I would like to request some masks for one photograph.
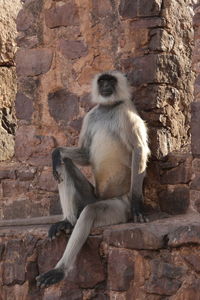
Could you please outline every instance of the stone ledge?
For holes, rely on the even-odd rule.
[[[51,242],[47,238],[49,224],[59,220],[61,216],[8,221],[1,222],[0,235],[0,272],[1,276],[0,283],[0,299],[8,299],[13,295],[13,300],[17,294],[19,298],[29,300],[36,299],[47,300],[54,299],[58,300],[65,299],[75,300],[82,299],[144,299],[159,300],[171,295],[175,299],[186,299],[189,292],[193,286],[195,293],[193,298],[197,300],[200,293],[199,281],[195,279],[198,275],[199,269],[198,261],[200,261],[200,218],[198,214],[188,214],[154,221],[147,224],[136,224],[130,223],[104,227],[94,229],[79,254],[74,268],[70,273],[66,280],[45,290],[41,290],[36,287],[35,278],[38,274],[46,271],[54,267],[64,251],[69,235],[62,234],[59,238]]]

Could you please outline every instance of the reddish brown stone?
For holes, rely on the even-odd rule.
[[[193,25],[196,27],[200,26],[200,13],[196,13],[193,19]]]
[[[138,16],[143,17],[155,16],[159,16],[161,12],[162,0],[148,0],[150,1],[142,0],[137,0],[139,9],[138,12]]]
[[[36,129],[32,126],[22,126],[20,127],[19,127],[16,133],[15,151],[15,155],[19,161],[25,161],[29,160],[30,164],[38,166],[50,165],[51,163],[51,153],[53,149],[54,147],[55,149],[55,142],[53,137],[49,136],[44,136],[36,135]]]
[[[6,220],[9,219],[16,219],[25,218],[29,215],[30,209],[30,201],[29,203],[28,199],[24,200],[16,200],[15,198],[15,201],[9,205],[8,205],[4,207],[3,208],[4,219]],[[19,195],[14,195],[14,193],[11,193],[11,195],[16,197]],[[24,194],[28,193],[27,192],[27,190],[24,190]]]
[[[52,62],[53,56],[53,54],[51,50],[46,48],[41,48],[39,49],[28,49],[24,50],[24,49],[18,51],[16,55],[16,60],[17,72],[19,76],[33,76],[43,74],[49,71]]]
[[[9,169],[5,168],[7,169],[2,168],[0,171],[0,180],[3,179],[15,179],[16,177],[16,175],[15,170],[8,168]]]
[[[34,22],[34,18],[32,14],[27,9],[23,9],[19,11],[16,22],[17,26],[17,30],[20,31],[24,31],[28,29],[33,23]]]
[[[199,195],[199,199],[195,201],[195,209],[198,210],[196,211],[200,213],[200,197]]]
[[[33,96],[36,94],[39,87],[40,81],[38,77],[19,77],[18,80],[18,92],[26,95],[29,99],[33,99]]]
[[[38,187],[43,190],[49,191],[53,191],[53,192],[58,190],[57,185],[57,183],[52,174],[52,168],[48,168],[46,167],[42,172],[39,178]]]
[[[64,56],[69,59],[77,59],[81,57],[86,56],[88,52],[87,46],[85,45],[83,41],[70,40],[66,40],[62,39],[59,42],[59,49]]]
[[[69,124],[69,126],[76,130],[78,132],[80,132],[82,126],[83,118],[79,118],[79,119],[71,121]]]
[[[141,84],[154,83],[172,83],[176,85],[178,78],[179,70],[179,66],[178,59],[175,55],[167,54],[169,55],[163,54],[150,54],[144,56],[133,58],[129,58],[122,61],[122,63],[130,79],[130,82],[135,86],[140,86]]]
[[[134,260],[133,253],[130,251],[122,249],[117,249],[111,248],[109,252],[108,263],[108,287],[110,290],[119,291],[124,291],[129,289],[130,283],[133,280],[134,276]]]
[[[186,212],[189,205],[189,188],[186,186],[171,186],[166,189],[168,190],[163,190],[163,191],[159,193],[159,202],[161,210],[167,213],[172,214],[182,214]]]
[[[39,44],[39,40],[37,36],[30,36],[32,37],[26,36],[23,32],[20,36],[20,33],[16,39],[17,45],[17,46],[21,48],[36,48]]]
[[[153,229],[148,229],[147,227],[134,225],[132,224],[128,224],[124,227],[120,227],[116,229],[106,230],[105,229],[104,235],[105,239],[108,244],[113,246],[118,247],[133,249],[158,249],[162,247],[164,242],[163,241],[163,237],[158,234],[157,230]]]
[[[174,154],[173,158],[173,153],[166,162],[162,163],[161,161],[160,166],[162,170],[161,172],[160,179],[162,184],[172,184],[187,183],[192,180],[191,179],[192,175],[192,170],[191,166],[192,162],[192,156],[190,155],[178,154]]]
[[[39,274],[43,273],[50,270],[50,269],[54,268],[54,267],[61,257],[66,247],[67,241],[66,235],[64,233],[63,235],[56,239],[52,241],[50,241],[46,238],[45,240],[41,240],[38,244],[37,250],[38,252],[38,257],[37,262],[38,260],[38,266]]]
[[[11,197],[16,196],[16,197],[22,194],[28,190],[30,183],[31,182],[20,182],[16,180],[4,180],[2,183],[3,196],[6,197]]]
[[[49,94],[48,97],[49,110],[51,115],[57,122],[62,121],[64,121],[66,124],[77,116],[79,112],[78,101],[78,97],[75,95],[63,89]]]
[[[89,94],[84,94],[84,95],[80,97],[80,106],[83,107],[85,112],[87,112],[95,105],[91,103],[91,95]]]
[[[139,16],[141,17],[159,16],[161,11],[161,7],[162,1],[160,0],[150,0],[147,2],[144,0],[138,0],[134,1],[128,0],[123,0],[120,2],[119,11],[120,15],[125,18],[134,18]]]
[[[21,93],[17,93],[16,98],[15,104],[16,112],[16,117],[20,119],[29,120],[31,120],[32,114],[34,110],[33,108],[33,104],[32,100],[27,97],[23,94]]]
[[[7,242],[5,253],[5,259],[3,267],[3,283],[6,285],[14,284],[15,283],[22,284],[25,280],[25,271],[26,251],[22,241],[20,240],[14,239]]]
[[[69,283],[65,281],[63,285],[59,289],[54,288],[50,288],[48,292],[48,290],[46,290],[42,300],[54,300],[56,299],[63,300],[67,299],[72,300],[78,300],[83,299],[82,295],[82,291],[75,286],[71,283],[69,285]]]
[[[191,185],[190,184],[191,189],[198,190],[200,190],[200,172],[195,172],[195,174],[193,174],[193,176],[192,180]]]
[[[192,254],[188,255],[185,255],[184,258],[187,263],[192,266],[192,267],[196,272],[200,272],[200,256],[197,254]]]
[[[191,119],[191,127],[192,145],[192,152],[194,156],[199,156],[200,154],[200,136],[199,132],[200,124],[200,102],[193,102],[191,105],[192,112]]]
[[[81,250],[80,254],[79,254],[76,262],[75,269],[73,272],[72,277],[70,275],[70,280],[72,280],[78,284],[80,288],[91,288],[105,280],[104,268],[99,254],[99,248],[101,240],[102,240],[101,237],[97,237],[93,236],[95,237],[89,237]]]
[[[200,227],[197,225],[189,225],[187,226],[182,226],[180,227],[174,231],[168,234],[168,246],[173,247],[179,247],[183,245],[190,244],[200,244]]]
[[[159,29],[153,29],[150,33],[151,39],[149,45],[149,49],[153,51],[171,51],[174,45],[174,40],[173,36],[169,34],[166,30],[158,28]]]
[[[121,0],[120,2],[119,11],[120,15],[124,18],[135,18],[137,15],[137,8],[138,4],[137,1],[127,0]]]
[[[93,13],[95,17],[103,17],[111,13],[113,13],[113,11],[111,3],[109,0],[103,0],[95,1],[97,0],[92,0],[92,13]]]
[[[182,267],[177,267],[171,264],[167,263],[164,262],[158,259],[156,259],[151,262],[151,274],[150,278],[146,284],[145,283],[145,288],[148,293],[150,293],[162,295],[173,295],[180,287],[182,283],[180,279],[183,275],[185,271]]]
[[[49,28],[53,28],[57,27],[62,26],[79,25],[79,19],[78,10],[76,6],[73,2],[69,2],[69,3],[59,6],[56,6],[50,9],[45,11],[45,20],[46,24]]]
[[[26,181],[33,180],[35,176],[37,169],[34,167],[21,167],[16,170],[17,178],[19,178],[20,181]]]

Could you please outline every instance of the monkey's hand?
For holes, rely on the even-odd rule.
[[[135,196],[133,196],[131,207],[131,211],[132,217],[133,222],[135,223],[139,222],[140,223],[144,223],[149,221],[147,217],[145,215],[143,209],[144,211],[143,204],[143,200],[141,195],[141,197]]]
[[[48,238],[51,240],[55,239],[58,235],[59,236],[62,231],[66,231],[64,232],[71,230],[73,227],[68,221],[64,220],[62,221],[61,221],[51,225],[51,226],[48,233]]]
[[[59,168],[62,164],[62,160],[60,152],[60,150],[61,149],[57,148],[52,152],[52,158],[53,174],[54,178],[59,182],[57,183],[61,183],[62,181],[62,180],[61,176],[58,171]]]
[[[38,287],[42,288],[46,288],[50,286],[51,285],[55,284],[64,279],[65,275],[64,271],[60,268],[56,268],[58,269],[53,269],[36,277],[37,285]]]

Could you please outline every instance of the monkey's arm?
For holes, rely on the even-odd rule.
[[[131,142],[133,149],[132,154],[131,177],[131,181],[130,196],[132,203],[132,214],[134,222],[146,222],[147,220],[143,214],[143,182],[145,175],[147,162],[150,151],[148,145],[147,130],[145,124],[142,119],[138,116],[134,124],[132,124],[132,137]]]
[[[70,159],[76,164],[84,166],[89,165],[89,154],[84,148],[74,147],[57,147],[52,153],[52,157],[53,173],[54,177],[59,183],[61,179],[60,178],[59,169],[63,163],[64,161],[64,159]]]

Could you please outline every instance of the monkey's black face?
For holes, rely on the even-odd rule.
[[[104,97],[108,97],[112,95],[115,92],[117,84],[117,79],[113,76],[109,74],[104,74],[100,76],[98,80],[98,87],[100,95]]]

